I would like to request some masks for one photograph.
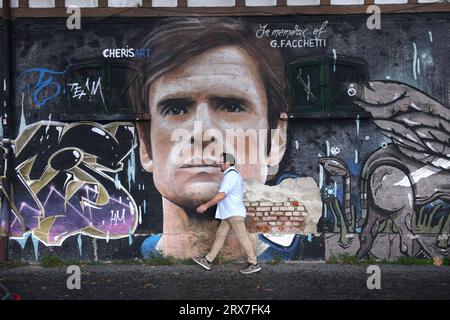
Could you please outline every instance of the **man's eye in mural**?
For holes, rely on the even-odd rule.
[[[165,110],[164,115],[183,115],[187,113],[187,110],[184,108],[179,107],[175,106],[171,106],[173,107],[169,107]]]
[[[193,107],[195,103],[192,99],[179,98],[175,98],[173,99],[169,99],[159,103],[161,110],[161,114],[164,116],[180,116],[185,115],[189,113],[189,109]],[[244,106],[246,102],[242,99],[223,97],[215,97],[209,99],[209,103],[211,107],[219,111],[223,111],[229,113],[236,113],[243,112],[247,110]]]
[[[246,111],[246,110],[243,106],[244,102],[239,99],[233,98],[217,98],[215,103],[219,108],[219,110],[223,110],[230,113],[236,113]]]
[[[174,99],[169,99],[164,101],[160,103],[159,104],[161,108],[161,114],[164,116],[177,116],[184,115],[188,113],[188,108],[194,103],[190,99],[178,98]]]

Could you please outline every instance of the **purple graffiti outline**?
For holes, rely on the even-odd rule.
[[[92,226],[92,221],[94,220],[92,214],[91,210],[89,210],[89,218],[85,216],[85,214],[81,212],[74,206],[70,202],[66,203],[73,209],[75,213],[87,223],[87,225]],[[22,214],[22,210],[25,208],[32,209],[30,210],[34,212],[39,214],[33,217],[38,218],[36,219],[47,217],[44,212],[36,209],[26,203],[22,203],[19,209],[19,214],[23,215]],[[43,202],[41,207],[45,208],[48,201],[51,195],[56,194],[60,199],[65,200],[64,195],[57,190],[51,185],[50,190],[45,198],[44,204]],[[131,215],[134,215],[134,208],[131,201],[128,202],[128,205],[125,203],[113,197],[109,197],[111,201],[118,203],[122,206],[124,210],[128,209]],[[88,196],[88,191],[91,191],[95,193],[99,192],[87,186],[84,187],[84,188]],[[130,199],[127,197],[128,201]]]

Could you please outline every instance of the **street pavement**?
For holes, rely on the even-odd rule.
[[[346,265],[334,265],[322,263],[282,263],[275,265],[262,264],[262,272],[250,275],[243,275],[238,272],[241,266],[236,264],[214,265],[210,272],[196,265],[149,266],[139,265],[98,265],[81,267],[80,289],[68,290],[67,280],[70,275],[66,273],[67,267],[47,268],[39,266],[24,266],[0,271],[0,282],[12,292],[18,293],[24,299],[173,299],[211,300],[218,299],[246,300],[325,299],[450,299],[450,267],[387,265],[380,265],[380,289],[368,290],[367,281],[373,272],[367,273],[367,267]]]

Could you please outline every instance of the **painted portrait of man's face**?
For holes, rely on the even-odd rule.
[[[225,151],[235,155],[237,168],[245,179],[254,178],[265,184],[269,166],[277,166],[284,154],[286,139],[286,122],[278,119],[276,128],[270,127],[269,118],[268,95],[265,83],[255,59],[239,44],[218,45],[191,57],[181,64],[156,78],[149,86],[147,102],[150,113],[150,127],[138,126],[140,141],[140,154],[141,162],[145,170],[153,174],[153,179],[156,187],[163,197],[182,208],[193,209],[212,198],[217,191],[223,175],[220,169],[220,154]],[[174,131],[184,129],[186,134],[180,142],[173,141]],[[192,150],[193,145],[200,145],[201,153],[189,152],[179,156],[180,144],[183,150]],[[195,127],[200,125],[202,131],[199,135],[195,134]],[[230,132],[241,134],[230,139]],[[150,143],[144,141],[145,137],[150,138]],[[216,148],[216,152],[205,152]]]
[[[181,66],[157,79],[151,86],[149,102],[152,122],[151,130],[153,163],[151,168],[156,186],[163,196],[182,207],[193,208],[213,197],[216,192],[222,176],[218,162],[218,154],[208,159],[195,159],[189,155],[181,164],[172,160],[176,157],[172,153],[177,151],[176,144],[171,142],[171,136],[175,130],[182,128],[193,131],[195,121],[200,121],[203,130],[214,129],[219,131],[225,138],[226,130],[243,129],[268,130],[267,100],[264,85],[250,56],[242,49],[236,46],[225,46],[212,49],[189,60]],[[248,161],[238,164],[238,168],[245,178],[254,178],[265,182],[267,169],[262,161],[252,164]],[[202,144],[205,148],[210,144],[221,143],[223,139],[214,136],[206,138],[202,135]],[[236,158],[243,157],[250,160],[251,147],[247,146],[242,152],[235,151]],[[194,143],[195,136],[190,139],[183,139],[188,143]]]

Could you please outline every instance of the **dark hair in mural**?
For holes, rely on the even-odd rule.
[[[232,154],[226,153],[222,153],[222,158],[224,163],[228,163],[232,166],[236,165],[235,164],[235,159]]]
[[[132,94],[132,102],[134,110],[149,112],[148,99],[151,84],[162,75],[178,67],[190,59],[215,47],[236,45],[242,48],[254,59],[265,88],[268,102],[268,118],[270,128],[276,128],[280,117],[280,113],[286,110],[284,61],[279,50],[272,48],[265,39],[257,39],[254,31],[249,24],[240,19],[220,18],[203,18],[170,18],[165,20],[151,32],[143,42],[143,47],[151,48],[151,58],[148,62],[141,65],[141,76],[133,83]],[[145,134],[146,149],[150,150],[150,122],[145,121],[142,124]]]

